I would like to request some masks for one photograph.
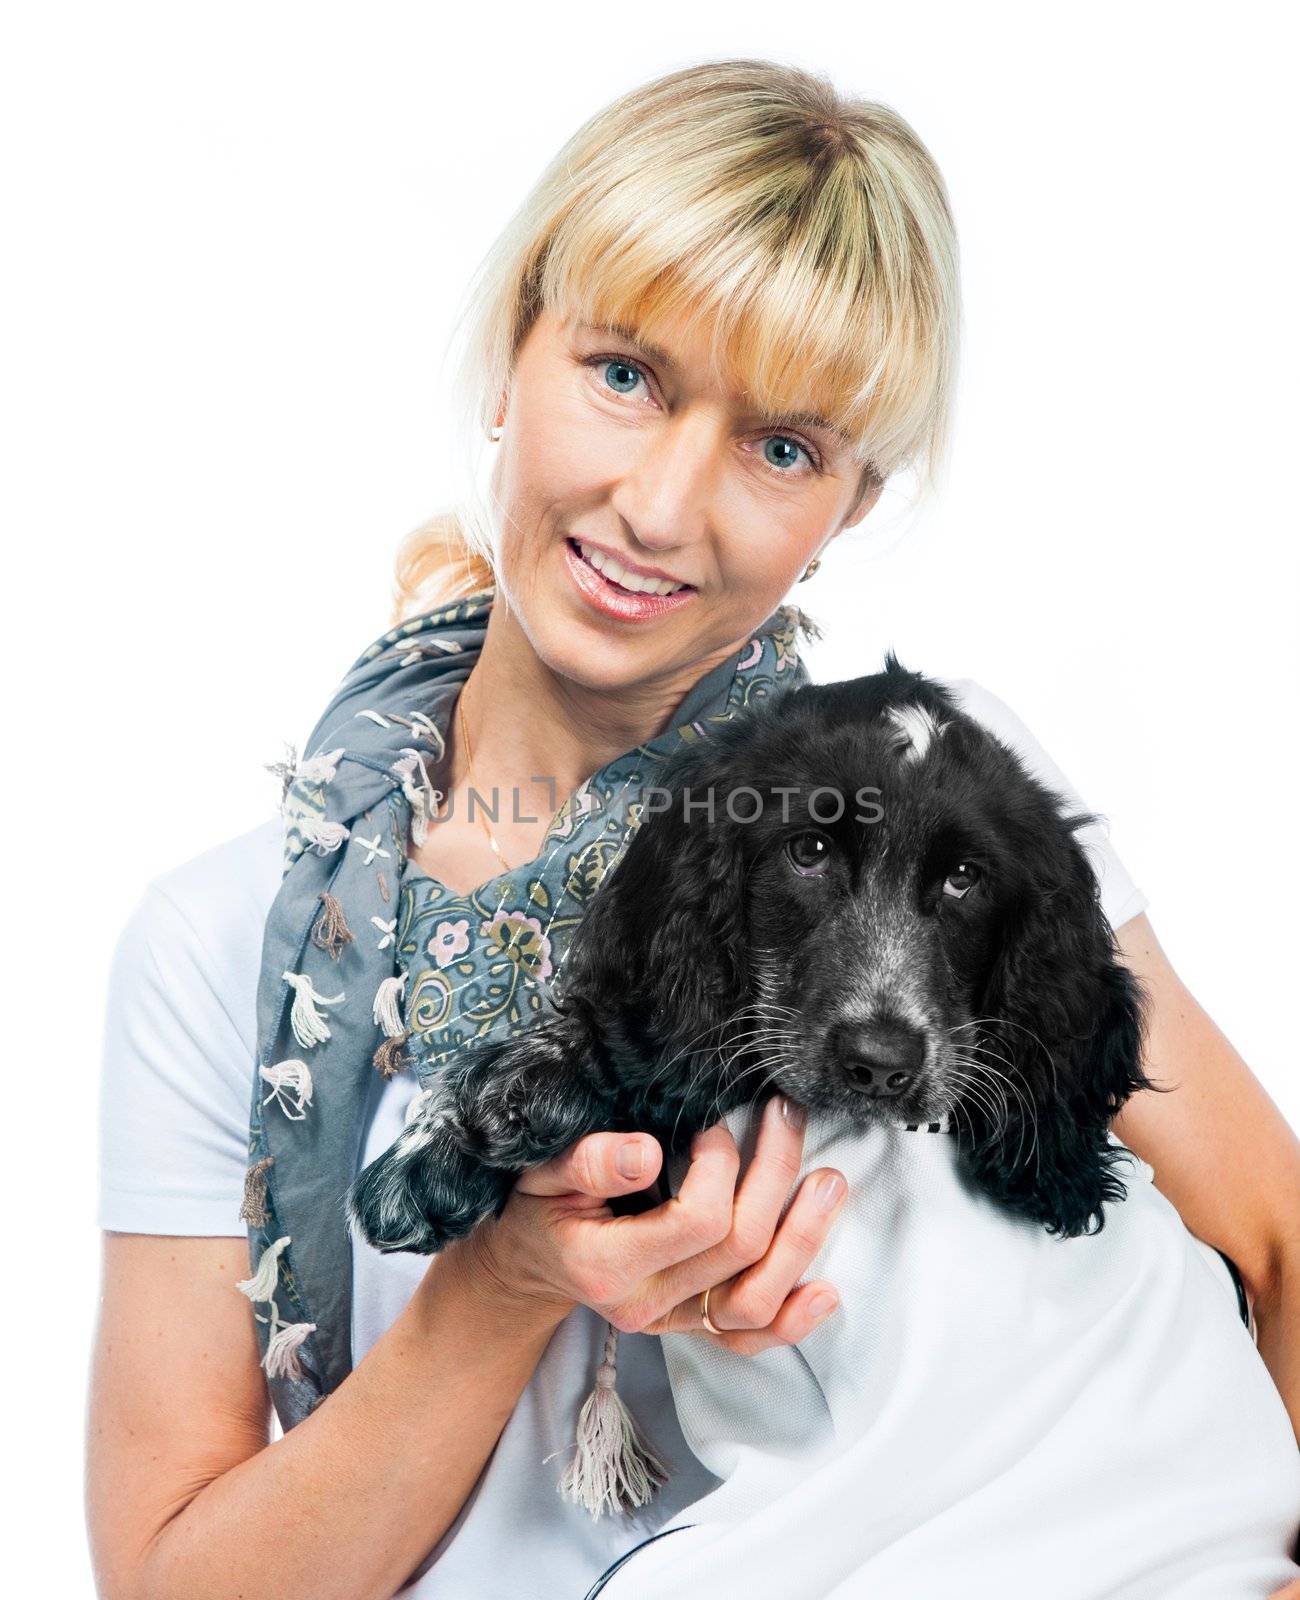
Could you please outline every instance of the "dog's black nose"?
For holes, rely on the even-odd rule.
[[[925,1037],[912,1025],[889,1018],[864,1023],[839,1023],[835,1031],[835,1048],[841,1068],[850,1087],[871,1098],[892,1098],[902,1094],[913,1084],[925,1059]]]

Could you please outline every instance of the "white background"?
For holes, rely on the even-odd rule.
[[[386,623],[393,548],[448,492],[442,350],[467,276],[551,153],[586,116],[627,87],[694,59],[772,55],[830,72],[839,88],[889,102],[913,123],[947,175],[962,241],[967,335],[956,449],[945,499],[917,515],[895,493],[796,593],[827,630],[809,665],[821,680],[875,670],[887,643],[913,668],[976,679],[1010,703],[1110,827],[1174,964],[1299,1126],[1293,1019],[1296,628],[1294,122],[1284,7],[956,5],[688,5],[662,0],[647,14],[605,3],[554,8],[292,5],[33,7],[0,38],[4,224],[3,381],[8,918],[18,1050],[10,1055],[13,1340],[7,1419],[31,1494],[23,1594],[91,1594],[79,1523],[83,1385],[96,1292],[94,1105],[103,986],[111,943],[146,878],[269,816],[277,789],[261,765],[304,736],[337,678]]]

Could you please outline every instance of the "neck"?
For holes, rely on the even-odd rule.
[[[540,818],[543,826],[579,784],[615,757],[664,731],[686,694],[702,676],[738,647],[739,642],[674,674],[617,689],[586,685],[552,671],[538,656],[519,623],[503,604],[495,604],[489,616],[482,651],[462,692],[475,789],[491,808],[495,800],[502,838],[508,830],[526,834],[535,825],[513,819]],[[452,722],[455,780],[458,786],[468,781],[459,710]]]

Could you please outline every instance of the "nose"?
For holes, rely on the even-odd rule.
[[[835,1029],[834,1046],[839,1065],[850,1088],[871,1099],[887,1099],[899,1096],[915,1083],[925,1057],[925,1038],[913,1025],[894,1019],[883,1018],[863,1023],[839,1023]]]

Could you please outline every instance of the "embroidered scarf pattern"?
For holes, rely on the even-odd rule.
[[[642,795],[670,753],[779,688],[807,681],[796,638],[813,627],[794,605],[780,606],[735,653],[706,673],[685,696],[664,733],[621,754],[581,784],[555,812],[536,859],[461,895],[421,872],[409,858],[409,844],[424,841],[443,795],[434,785],[447,766],[447,731],[456,696],[480,654],[495,591],[489,588],[409,620],[373,642],[345,676],[309,737],[306,758],[282,765],[284,834],[283,877],[266,921],[257,995],[257,1042],[242,1219],[248,1224],[251,1276],[238,1284],[252,1304],[267,1383],[284,1431],[304,1419],[351,1371],[352,1242],[343,1201],[358,1170],[368,1110],[393,1073],[412,1069],[425,1090],[444,1061],[472,1040],[520,1034],[547,1002],[575,927],[640,822]]]

